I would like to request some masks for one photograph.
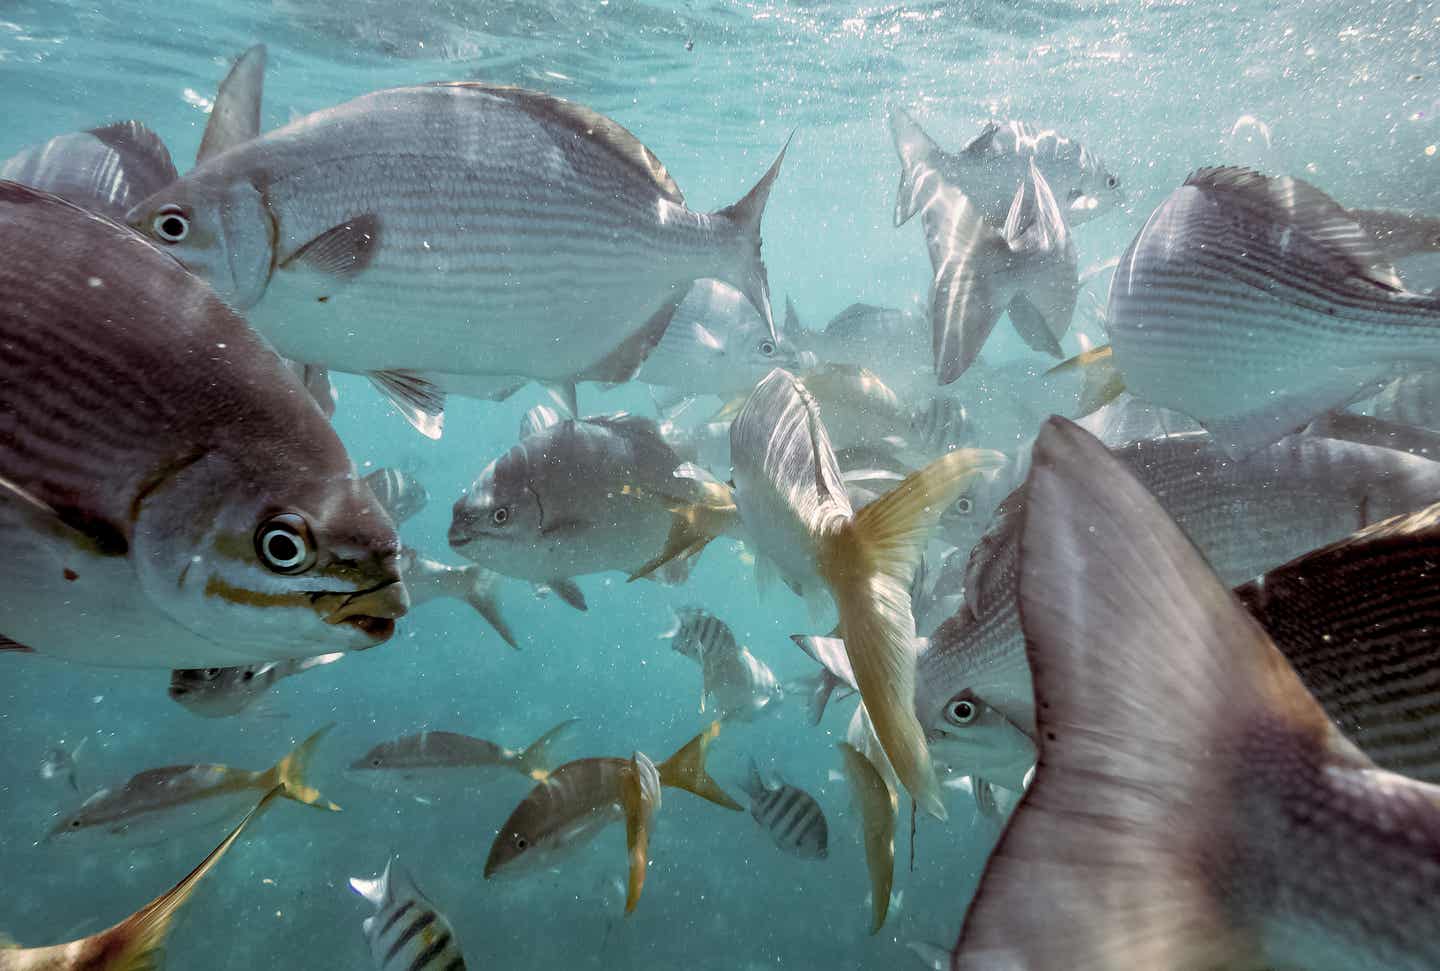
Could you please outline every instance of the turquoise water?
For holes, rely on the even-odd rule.
[[[789,295],[813,328],[855,301],[905,307],[925,297],[931,273],[917,227],[890,225],[897,166],[884,118],[889,106],[907,106],[947,149],[963,145],[989,116],[1050,124],[1093,148],[1121,178],[1131,207],[1076,230],[1081,267],[1118,256],[1149,210],[1195,166],[1234,161],[1311,178],[1349,206],[1440,211],[1440,15],[1432,4],[969,3],[889,4],[396,3],[379,1],[162,4],[119,1],[96,6],[46,2],[0,3],[1,158],[55,135],[127,118],[143,119],[164,137],[183,172],[198,146],[215,86],[236,54],[256,42],[268,44],[265,128],[378,88],[438,79],[475,79],[540,88],[588,104],[630,128],[663,160],[695,209],[715,209],[742,196],[793,130],[795,142],[765,216],[765,255],[777,304]],[[786,635],[812,629],[803,602],[778,588],[762,599],[736,546],[723,538],[704,555],[687,585],[626,584],[619,573],[580,578],[591,608],[583,615],[515,580],[502,586],[503,609],[523,648],[512,653],[473,611],[448,599],[419,607],[386,646],[284,683],[271,695],[276,716],[201,721],[167,699],[165,672],[103,671],[27,657],[0,659],[0,879],[8,889],[0,929],[30,945],[97,931],[170,885],[216,842],[219,830],[169,834],[160,845],[73,847],[39,842],[74,796],[37,772],[47,748],[88,738],[78,770],[85,792],[157,765],[208,761],[264,769],[322,723],[338,723],[316,760],[315,784],[346,811],[334,817],[283,804],[266,816],[195,897],[172,941],[171,968],[362,968],[369,960],[358,922],[370,911],[345,885],[398,853],[455,926],[472,968],[868,968],[913,963],[904,942],[951,944],[997,828],[955,793],[948,825],[920,820],[913,873],[903,812],[895,888],[902,893],[882,933],[869,937],[866,863],[834,743],[843,738],[850,705],[811,729],[797,700],[751,725],[728,726],[713,750],[713,774],[735,794],[750,754],[818,797],[831,822],[830,858],[807,862],[779,854],[747,814],[728,814],[683,793],[667,792],[652,840],[652,864],[641,908],[626,921],[601,885],[624,872],[623,826],[553,872],[485,882],[480,872],[496,829],[529,786],[520,776],[496,775],[471,792],[422,803],[405,791],[376,792],[347,777],[342,767],[377,742],[430,727],[464,732],[518,748],[566,717],[581,718],[564,755],[667,755],[701,728],[698,670],[659,639],[673,605],[705,604],[785,680],[814,670]],[[542,399],[533,388],[504,403],[452,400],[442,442],[419,438],[362,380],[339,374],[336,428],[361,466],[402,466],[421,476],[433,501],[401,531],[407,544],[457,564],[445,541],[451,500],[513,442],[522,413]],[[582,411],[650,410],[644,389],[582,390]],[[1022,353],[1012,334],[996,331],[998,358]]]

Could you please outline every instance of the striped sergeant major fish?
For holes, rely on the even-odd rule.
[[[376,912],[361,923],[369,945],[375,968],[379,971],[465,971],[466,965],[459,943],[448,920],[420,890],[407,870],[393,857],[381,876],[373,879],[350,878],[349,885],[353,891],[375,906]]]
[[[752,759],[749,766],[749,774],[744,787],[751,800],[750,813],[778,848],[790,854],[805,859],[824,859],[828,853],[828,825],[822,808],[810,794],[781,780],[773,785],[767,782]]]
[[[723,620],[703,608],[688,606],[676,609],[673,627],[659,635],[663,639],[671,639],[674,651],[698,663],[702,669],[700,712],[715,711],[722,718],[749,721],[768,711],[773,711],[785,693],[770,667],[737,642],[731,629]]]

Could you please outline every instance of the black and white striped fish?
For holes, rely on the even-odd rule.
[[[401,469],[390,467],[380,467],[366,474],[362,479],[375,494],[377,499],[397,524],[407,521],[426,507],[429,499],[428,490],[417,477]]]
[[[350,888],[378,908],[375,913],[361,923],[378,971],[464,971],[466,964],[459,944],[447,919],[420,890],[403,866],[392,858],[381,877],[373,879],[350,878]]]
[[[775,703],[783,700],[784,690],[771,669],[745,647],[738,644],[728,624],[702,607],[677,608],[673,626],[659,636],[663,639],[671,639],[674,650],[699,664],[702,670],[701,712],[715,711],[724,719],[752,720],[763,712],[772,711]]]
[[[816,800],[805,791],[781,781],[776,787],[768,784],[752,760],[745,788],[751,799],[751,815],[768,834],[777,847],[790,854],[806,859],[821,859],[827,856],[828,826],[822,809]]]

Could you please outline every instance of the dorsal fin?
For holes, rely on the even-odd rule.
[[[467,88],[484,91],[570,129],[577,135],[593,139],[610,149],[616,156],[654,184],[665,198],[678,205],[684,205],[685,201],[680,189],[659,159],[631,132],[613,120],[583,105],[541,92],[514,86],[496,85],[474,82],[439,82],[437,86]]]
[[[262,43],[251,47],[240,56],[219,86],[196,159],[197,166],[216,155],[258,137],[260,133],[260,116],[267,48]]]
[[[990,150],[992,144],[999,129],[998,125],[993,120],[987,122],[979,134],[962,148],[961,152],[970,155],[980,155]]]

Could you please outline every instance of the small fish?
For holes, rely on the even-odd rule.
[[[784,333],[791,343],[816,360],[805,369],[817,369],[826,365],[847,365],[867,368],[903,398],[912,399],[935,393],[937,386],[934,370],[930,320],[922,309],[901,309],[856,302],[843,309],[818,332],[801,327],[792,305],[787,303],[787,323]]]
[[[554,765],[552,749],[563,734],[574,725],[577,719],[567,719],[552,728],[526,747],[518,751],[503,747],[487,740],[445,731],[428,731],[379,744],[350,764],[350,770],[363,773],[395,774],[408,780],[429,775],[454,777],[458,770],[505,768],[538,781],[548,777]]]
[[[855,803],[860,810],[867,865],[871,880],[872,923],[870,934],[877,934],[885,923],[890,906],[894,864],[894,841],[898,812],[898,797],[885,779],[865,755],[848,743],[840,741],[837,745],[842,754],[845,772]]]
[[[728,489],[720,483],[676,476],[683,463],[665,442],[652,420],[636,416],[618,416],[557,420],[524,439],[487,467],[454,506],[449,538],[452,548],[467,559],[506,575],[546,584],[573,603],[571,577],[618,569],[634,577],[646,574],[672,558],[692,556],[728,527],[735,513]]]
[[[373,879],[350,878],[349,887],[375,907],[375,913],[362,922],[362,929],[369,944],[375,967],[380,971],[465,971],[466,966],[459,942],[448,920],[420,890],[409,873],[397,859],[391,858],[381,876]]]
[[[852,509],[836,459],[813,397],[796,377],[778,368],[758,385],[731,426],[731,445],[736,502],[748,543],[757,557],[757,569],[775,572],[804,597],[818,616],[827,610],[832,597],[839,614],[839,626],[858,685],[881,740],[903,783],[925,810],[943,818],[944,813],[921,730],[913,714],[914,657],[912,644],[914,625],[909,595],[913,572],[928,537],[944,510],[979,472],[1002,461],[996,453],[957,449],[902,481],[895,488],[857,512]]]
[[[8,295],[0,311],[0,387],[0,533],[7,551],[0,573],[8,594],[0,606],[0,633],[41,653],[94,664],[168,669],[228,666],[373,647],[390,638],[409,601],[398,571],[399,537],[372,494],[353,476],[353,464],[336,434],[274,352],[200,281],[135,233],[58,198],[11,182],[0,182],[0,291]],[[126,326],[116,324],[116,306],[129,307]]]
[[[576,381],[624,382],[636,374],[696,279],[719,278],[743,291],[775,337],[760,237],[761,217],[784,153],[740,202],[711,214],[693,212],[664,166],[632,133],[589,108],[538,91],[458,81],[384,90],[320,111],[207,158],[186,176],[132,208],[126,220],[208,281],[289,359],[369,376],[419,430],[434,438],[442,433],[444,394],[503,397],[530,378],[565,387],[571,400]],[[394,339],[398,320],[424,320],[410,340]],[[585,327],[574,328],[576,294],[585,294]]]
[[[161,966],[167,936],[176,915],[198,886],[245,830],[284,789],[277,785],[265,795],[203,861],[172,889],[154,900],[125,920],[97,934],[64,944],[24,949],[0,938],[0,971],[153,971]]]
[[[789,854],[805,859],[822,859],[827,856],[828,826],[822,808],[812,796],[803,790],[783,782],[773,786],[767,783],[752,758],[745,789],[751,800],[750,813],[778,848]]]
[[[63,742],[47,751],[42,759],[40,767],[40,776],[46,780],[64,778],[75,793],[80,791],[77,779],[79,757],[88,741],[88,735],[71,749],[67,748]]]
[[[280,786],[282,797],[305,805],[334,812],[341,811],[305,781],[312,753],[331,726],[319,730],[268,771],[249,771],[213,764],[170,766],[143,771],[116,789],[102,789],[90,797],[78,810],[57,822],[47,838],[54,839],[87,830],[103,829],[110,834],[124,834],[142,824],[152,821],[170,831],[177,811],[205,806],[227,816],[236,797],[248,799],[257,791],[264,793]]]
[[[1091,968],[1347,967],[1357,963],[1396,968],[1440,967],[1430,904],[1440,890],[1440,789],[1378,768],[1335,728],[1288,663],[1151,495],[1092,437],[1062,419],[1050,419],[1036,442],[1020,534],[1020,609],[1034,682],[1040,756],[1034,780],[992,854],[955,946],[952,968]]]
[[[481,615],[510,647],[518,649],[518,643],[503,615],[496,591],[500,574],[479,565],[452,566],[430,558],[406,546],[400,556],[402,577],[411,597],[412,607],[437,599],[445,598],[463,601]]]
[[[228,668],[178,669],[172,671],[168,692],[170,698],[200,717],[213,718],[235,717],[257,709],[265,695],[282,679],[294,676],[318,666],[327,665],[343,658],[345,653],[332,653],[315,657]]]
[[[940,385],[951,384],[973,364],[1001,315],[1007,311],[1015,330],[1030,348],[1060,359],[1063,355],[1059,342],[1070,327],[1080,287],[1075,250],[1070,230],[1043,176],[1032,161],[1028,177],[1015,192],[1005,224],[999,231],[986,222],[980,209],[958,188],[940,185],[921,213],[934,276],[929,297],[935,370]]]
[[[429,500],[428,490],[416,476],[397,468],[383,467],[374,470],[363,477],[363,481],[367,484],[395,523],[399,525],[414,517],[425,508]]]
[[[1038,129],[1020,122],[988,122],[978,136],[956,154],[942,150],[903,109],[892,111],[888,122],[902,169],[895,210],[895,225],[900,226],[929,203],[937,189],[948,185],[966,194],[990,224],[999,227],[1005,220],[1016,185],[1026,180],[1029,167],[1034,164],[1062,201],[1067,219],[1074,225],[1124,205],[1119,178],[1108,170],[1100,159],[1083,145],[1051,130]]]
[[[643,885],[647,860],[650,819],[659,807],[661,786],[681,788],[733,811],[742,810],[705,771],[705,757],[710,742],[718,735],[720,723],[716,722],[657,767],[637,751],[631,758],[591,758],[569,762],[555,770],[519,804],[498,832],[484,867],[484,878],[547,866],[590,840],[608,825],[622,818],[626,820],[629,873],[626,914],[633,912]]]
[[[1247,169],[1200,169],[1160,205],[1126,251],[1111,285],[1108,318],[1114,360],[1132,394],[1191,416],[1208,429],[1231,455],[1238,456],[1275,442],[1326,411],[1343,406],[1413,363],[1432,365],[1440,358],[1440,298],[1406,292],[1373,238],[1335,201],[1308,183],[1289,177],[1271,178]]]
[[[676,310],[662,338],[634,377],[636,381],[654,385],[678,388],[692,394],[743,394],[774,367],[795,367],[799,361],[798,350],[792,346],[783,330],[776,334],[738,289],[716,280],[698,280]]]
[[[673,626],[659,637],[670,640],[675,651],[699,664],[702,670],[701,713],[713,710],[722,720],[737,719],[750,722],[762,713],[772,710],[784,698],[784,691],[770,668],[737,642],[728,625],[717,616],[700,607],[682,607],[676,610]]]

